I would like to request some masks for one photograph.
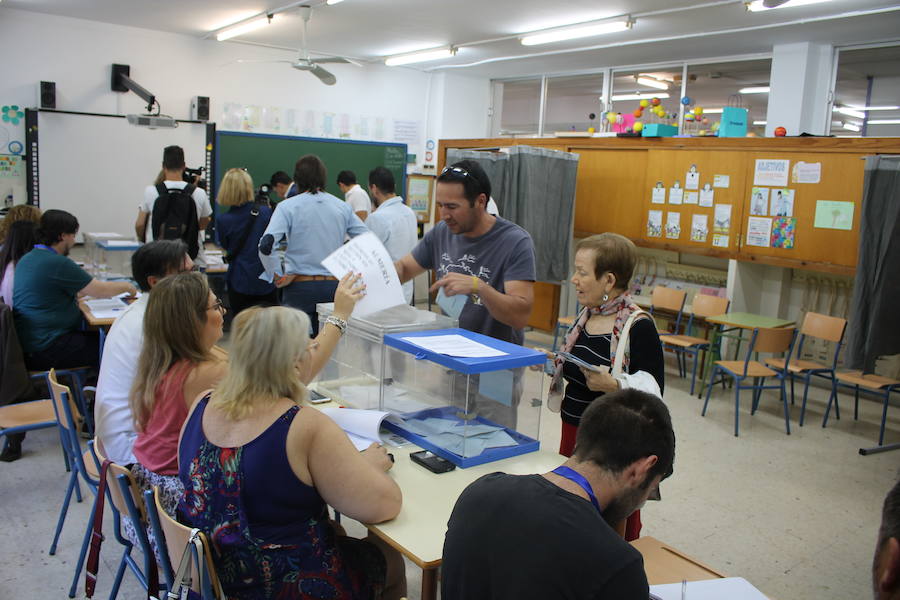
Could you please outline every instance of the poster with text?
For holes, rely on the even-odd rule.
[[[822,168],[821,163],[807,163],[800,161],[794,165],[791,171],[791,183],[814,184],[820,183],[821,179],[821,172]]]
[[[732,207],[730,204],[716,204],[714,210],[714,232],[720,234],[728,234],[730,230],[731,213]]]
[[[776,187],[787,187],[790,161],[786,160],[758,159],[755,162],[755,167],[753,185]]]
[[[792,217],[794,210],[794,190],[785,188],[783,189],[772,190],[772,194],[771,205],[772,215],[779,217]]]
[[[748,223],[746,239],[748,246],[769,247],[771,242],[772,222],[772,218],[750,216],[748,219]]]
[[[690,190],[695,190],[699,189],[699,181],[700,175],[696,165],[692,164],[686,174],[685,189]]]
[[[686,191],[684,197],[684,204],[698,204],[699,197],[699,193],[696,191]]]
[[[714,180],[713,187],[718,188],[730,188],[730,175],[718,174],[714,174]]]
[[[652,190],[651,202],[655,204],[664,204],[666,200],[666,190],[662,181],[658,181],[655,186]]]
[[[714,191],[709,183],[706,183],[700,191],[699,194],[699,206],[704,207],[712,207],[714,203]]]
[[[794,241],[797,219],[794,217],[776,217],[773,221],[771,237],[771,247],[776,248],[790,249],[794,248]]]
[[[680,222],[680,217],[681,213],[677,212],[668,212],[665,226],[666,232],[666,238],[673,239],[679,239],[681,231]]]
[[[683,199],[684,189],[680,185],[680,181],[675,181],[672,187],[669,192],[669,204],[677,204],[679,205],[683,203]]]
[[[697,242],[706,242],[709,233],[708,226],[708,215],[702,214],[695,214],[692,216],[691,233],[690,241]]]
[[[816,204],[814,227],[819,228],[823,228],[845,230],[852,230],[853,224],[854,202],[818,200]]]
[[[765,216],[769,214],[768,209],[769,188],[753,187],[751,194],[751,200],[750,215]]]
[[[651,210],[648,212],[647,229],[647,237],[662,237],[662,210]]]
[[[713,247],[722,248],[727,249],[730,244],[728,235],[718,234],[714,234],[712,242]]]

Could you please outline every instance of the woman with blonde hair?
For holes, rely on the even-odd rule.
[[[227,275],[229,306],[235,316],[248,307],[258,305],[277,305],[275,285],[258,278],[264,270],[257,251],[259,240],[269,223],[273,212],[269,206],[254,202],[254,190],[250,174],[245,169],[233,168],[227,171],[218,189],[216,200],[220,205],[229,207],[228,211],[219,215],[217,221],[217,230],[220,244],[226,252],[226,261],[230,264]]]
[[[562,424],[560,455],[569,456],[573,454],[577,430],[584,412],[590,404],[605,394],[624,388],[635,388],[661,397],[664,384],[664,362],[661,344],[652,318],[639,317],[634,320],[627,340],[620,339],[622,331],[631,314],[640,309],[628,291],[637,258],[636,248],[630,240],[616,233],[605,233],[584,238],[576,245],[575,268],[571,281],[575,288],[579,305],[583,307],[566,337],[561,350],[600,369],[589,370],[559,356],[555,357],[555,371],[550,389],[551,400],[562,396],[560,413]],[[639,537],[641,526],[639,510],[628,518],[627,526],[620,530],[628,541]],[[618,352],[624,352],[621,374],[613,375],[610,369]]]
[[[359,453],[341,429],[328,417],[306,404],[306,385],[329,350],[308,340],[309,318],[304,312],[288,307],[250,308],[234,319],[227,374],[218,387],[196,404],[183,430],[179,448],[180,477],[186,491],[179,511],[182,522],[207,532],[212,541],[217,574],[228,598],[241,600],[269,598],[398,598],[405,595],[405,574],[402,557],[372,535],[363,541],[341,535],[329,520],[327,506],[363,523],[378,523],[396,517],[403,501],[399,487],[386,473],[392,465],[383,448],[375,444]],[[336,293],[335,306],[343,311],[349,297],[345,278]],[[354,284],[350,293],[358,298],[361,288]]]
[[[12,224],[19,221],[30,221],[37,227],[40,223],[42,212],[38,207],[26,204],[13,205],[0,222],[0,245],[4,244],[8,235]]]
[[[205,275],[193,272],[186,272],[162,278],[150,292],[143,323],[143,343],[130,398],[130,404],[138,435],[132,448],[137,461],[131,469],[142,489],[160,486],[162,506],[173,516],[182,491],[178,476],[177,448],[179,432],[195,399],[218,382],[225,373],[227,365],[213,356],[211,350],[221,337],[225,310],[220,302],[210,290]]]

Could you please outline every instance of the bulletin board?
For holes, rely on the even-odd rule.
[[[743,219],[746,178],[746,153],[731,151],[714,151],[648,150],[647,167],[642,190],[642,222],[639,238],[650,243],[664,244],[670,249],[724,257],[734,254],[739,248],[741,226]]]
[[[431,212],[433,193],[434,193],[435,177],[431,175],[411,174],[408,178],[405,198],[407,203],[416,214],[418,222],[427,222]]]

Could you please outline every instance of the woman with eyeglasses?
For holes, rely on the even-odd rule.
[[[139,356],[137,371],[131,390],[130,405],[138,434],[133,447],[133,453],[138,462],[132,466],[132,472],[142,490],[159,486],[162,506],[172,517],[183,492],[178,476],[177,450],[179,433],[194,400],[203,392],[215,386],[226,372],[226,363],[212,355],[212,349],[222,336],[225,311],[221,303],[210,290],[205,276],[195,271],[166,276],[156,284],[150,293],[143,322],[143,345]]]

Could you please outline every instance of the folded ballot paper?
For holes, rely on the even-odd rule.
[[[724,578],[687,582],[682,596],[682,583],[655,585],[650,586],[650,600],[680,600],[684,597],[688,600],[769,600],[766,596],[746,580],[738,577]]]
[[[460,456],[467,458],[481,455],[488,448],[515,446],[519,443],[505,431],[503,427],[474,422],[467,424],[458,420],[431,417],[423,419],[409,418],[403,420],[402,427],[408,431],[420,436],[429,442]]]
[[[363,451],[373,443],[386,444],[394,446],[404,445],[408,442],[392,433],[381,431],[382,424],[387,418],[401,425],[402,419],[392,413],[384,411],[332,407],[322,408],[321,413],[328,415],[340,427],[344,430],[350,440],[358,450]]]

